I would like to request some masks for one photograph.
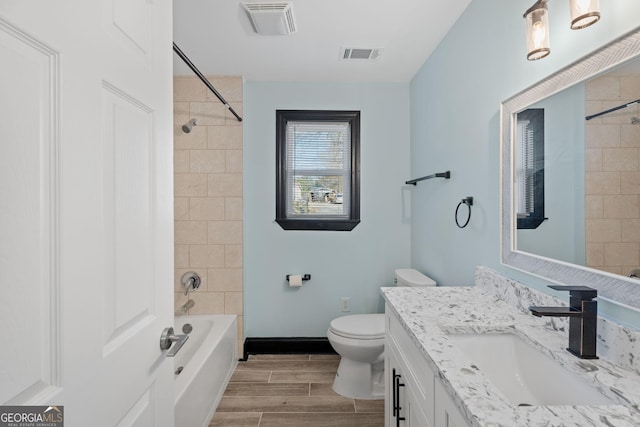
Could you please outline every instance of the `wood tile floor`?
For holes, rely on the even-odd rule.
[[[209,427],[233,426],[239,427],[384,427],[384,400],[360,400],[345,398],[332,391],[331,387],[339,362],[339,355],[251,355],[246,362],[239,362],[227,387]]]

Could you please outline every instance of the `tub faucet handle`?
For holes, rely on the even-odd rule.
[[[184,344],[189,337],[189,334],[179,335],[175,335],[173,327],[169,327],[164,329],[161,335],[160,340],[160,346],[161,350],[169,350],[166,357],[174,357]],[[176,345],[171,348],[173,343]]]
[[[188,271],[182,275],[180,280],[183,287],[187,296],[190,291],[195,290],[199,288],[201,284],[201,279],[199,275],[194,271]]]

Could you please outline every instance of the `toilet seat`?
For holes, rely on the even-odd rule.
[[[350,315],[337,318],[331,321],[330,326],[330,331],[339,336],[346,338],[365,340],[381,339],[384,338],[385,328],[384,314],[360,314],[358,315]]]

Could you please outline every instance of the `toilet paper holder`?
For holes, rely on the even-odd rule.
[[[303,275],[302,276],[302,281],[307,281],[311,279],[311,275],[309,274],[305,274]],[[289,280],[290,274],[286,275],[286,280],[289,281]]]

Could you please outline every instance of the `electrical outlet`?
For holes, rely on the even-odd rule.
[[[349,312],[350,310],[350,298],[348,297],[343,297],[342,296],[341,301],[342,312]]]

